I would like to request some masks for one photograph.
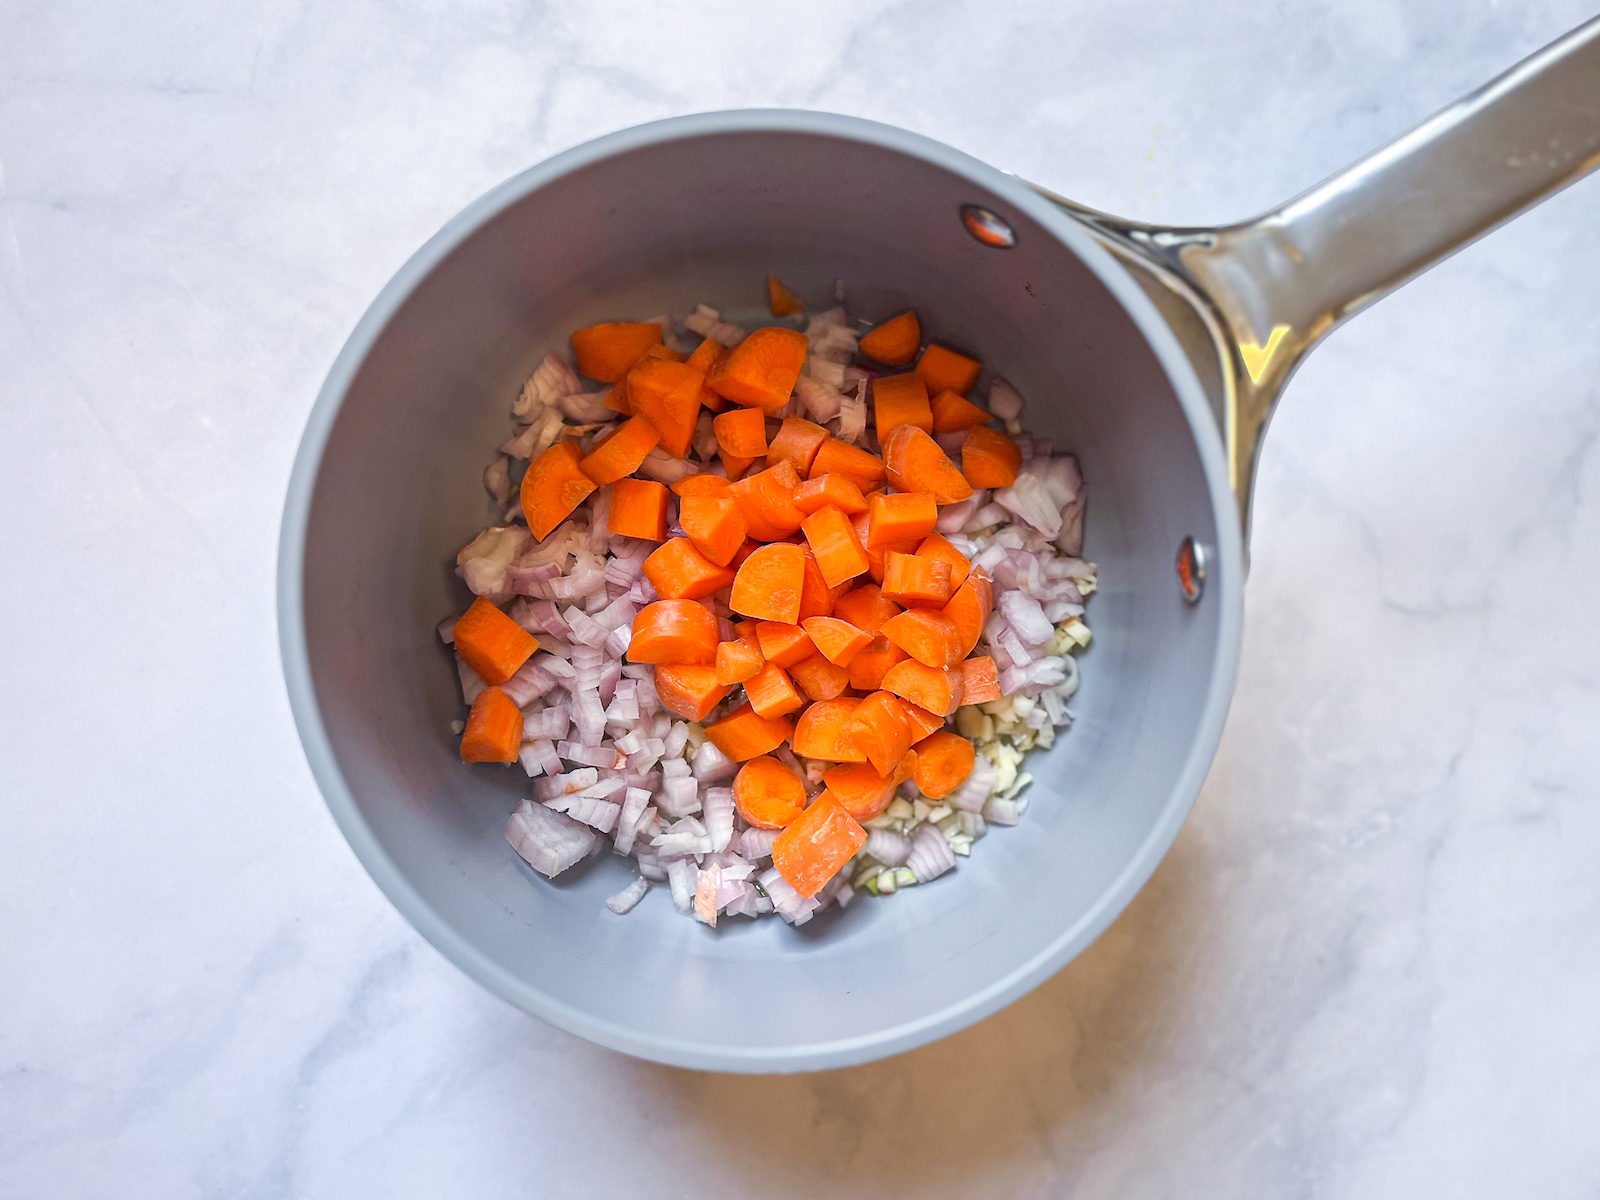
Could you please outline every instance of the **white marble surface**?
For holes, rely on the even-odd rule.
[[[279,503],[301,426],[322,373],[368,300],[406,256],[463,203],[517,169],[590,136],[657,116],[723,106],[799,105],[856,113],[920,129],[1094,205],[1159,221],[1242,217],[1311,183],[1589,15],[1580,0],[1285,0],[1281,3],[842,3],[566,5],[11,1],[0,46],[0,616],[8,635],[0,731],[0,1194],[7,1196],[637,1196],[1594,1197],[1600,1189],[1600,495],[1600,182],[1583,183],[1358,319],[1319,352],[1293,385],[1265,457],[1243,674],[1220,756],[1196,812],[1150,885],[1091,952],[1011,1009],[950,1040],[878,1065],[800,1078],[724,1078],[647,1066],[525,1019],[469,982],[402,923],[338,837],[302,760],[278,673],[272,590]]]

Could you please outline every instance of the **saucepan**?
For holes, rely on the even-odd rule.
[[[311,766],[339,826],[371,876],[416,929],[472,977],[528,1013],[615,1050],[685,1067],[786,1072],[864,1062],[936,1039],[996,1011],[1061,968],[1101,933],[1152,873],[1196,799],[1221,734],[1239,654],[1251,476],[1261,433],[1285,382],[1308,350],[1346,317],[1600,162],[1600,22],[1590,22],[1348,170],[1262,217],[1226,228],[1151,228],[1076,206],[923,136],[849,117],[801,111],[733,111],[671,119],[599,138],[530,169],[474,202],[417,252],[372,304],[337,358],[311,414],[288,492],[279,559],[280,634],[289,695]],[[889,900],[860,902],[795,929],[774,920],[725,922],[715,932],[656,903],[617,918],[601,902],[629,877],[620,860],[601,858],[552,882],[532,875],[501,836],[507,815],[529,788],[519,770],[462,766],[449,725],[462,711],[435,623],[464,604],[452,557],[481,525],[480,468],[504,434],[508,401],[536,362],[572,329],[596,321],[752,301],[769,272],[812,297],[845,286],[852,315],[878,320],[914,305],[926,329],[978,351],[1023,393],[1029,430],[1079,454],[1089,491],[1086,549],[1101,577],[1071,730],[1032,762],[1032,805],[1022,825],[987,836],[953,876]]]

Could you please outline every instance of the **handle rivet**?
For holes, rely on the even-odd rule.
[[[1191,535],[1184,538],[1179,548],[1176,560],[1176,568],[1181,594],[1184,600],[1191,605],[1199,601],[1203,592],[1207,574],[1207,557],[1204,549]]]
[[[1012,248],[1016,243],[1016,234],[1010,224],[991,210],[975,204],[965,204],[960,207],[961,220],[968,233],[983,245],[993,248]]]

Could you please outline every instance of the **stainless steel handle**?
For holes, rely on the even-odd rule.
[[[1285,204],[1253,220],[1217,229],[1166,229],[1132,223],[1063,202],[1125,256],[1152,270],[1165,288],[1193,304],[1221,359],[1220,400],[1234,485],[1247,534],[1256,458],[1262,434],[1285,383],[1305,354],[1342,321],[1478,238],[1600,166],[1600,17],[1551,44],[1386,146]]]

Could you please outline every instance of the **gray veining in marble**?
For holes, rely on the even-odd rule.
[[[639,1064],[528,1020],[476,988],[411,933],[361,871],[328,818],[301,756],[279,679],[272,598],[278,507],[305,413],[336,348],[387,276],[462,203],[540,157],[616,127],[689,110],[767,104],[829,108],[914,127],[1092,205],[1157,221],[1241,217],[1300,190],[1591,14],[1577,0],[1129,3],[458,4],[11,1],[0,23],[0,625],[6,632],[0,761],[0,1195],[21,1197],[466,1196],[1499,1197],[1600,1195],[1600,425],[1600,182],[1581,184],[1354,321],[1311,358],[1275,422],[1263,463],[1243,674],[1222,750],[1197,810],[1148,888],[1088,954],[1014,1007],[947,1041],[877,1065],[801,1078],[718,1078]]]

